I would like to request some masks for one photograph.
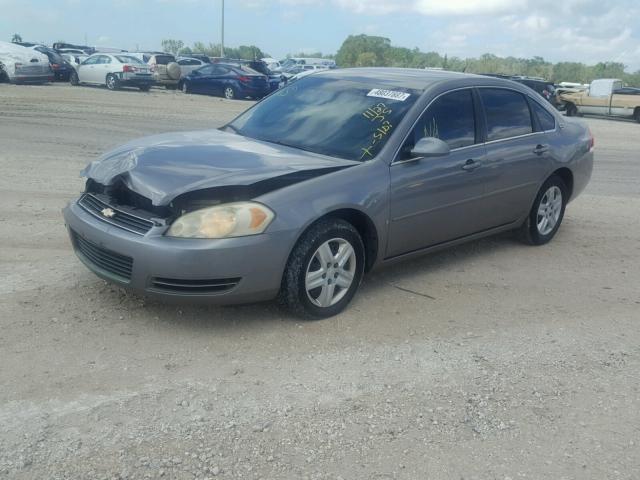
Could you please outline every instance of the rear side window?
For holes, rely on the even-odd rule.
[[[532,101],[531,103],[533,111],[537,118],[541,128],[543,132],[544,131],[555,130],[555,119],[552,114],[536,102]]]
[[[413,143],[407,147],[412,147],[418,140],[424,137],[434,137],[445,141],[451,149],[459,148],[475,144],[475,124],[473,100],[471,90],[466,89],[445,94],[434,101],[420,119],[413,133]]]
[[[531,115],[527,101],[521,93],[505,89],[480,88],[479,90],[486,116],[487,136],[487,141],[493,141],[528,134],[533,132],[533,128],[531,119]]]

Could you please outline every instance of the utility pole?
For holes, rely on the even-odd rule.
[[[222,0],[221,22],[221,43],[220,54],[223,59],[224,57],[224,0]]]

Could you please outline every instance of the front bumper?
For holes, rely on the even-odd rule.
[[[235,238],[211,240],[170,238],[162,235],[164,227],[153,227],[145,236],[132,233],[98,219],[73,201],[62,211],[76,254],[85,265],[98,276],[106,280],[145,295],[171,300],[186,300],[193,303],[240,304],[273,299],[278,294],[284,269],[295,238],[295,232],[290,231]],[[83,248],[88,243],[93,248],[97,248],[115,254],[117,263],[122,256],[131,258],[130,275],[114,275],[113,270],[102,268],[92,255],[83,255]],[[202,290],[201,285],[210,285],[216,282],[227,284],[225,288],[212,291]]]

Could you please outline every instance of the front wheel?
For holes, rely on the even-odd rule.
[[[184,83],[183,81],[180,88],[183,93],[186,94],[190,93],[190,88],[187,82],[185,81]]]
[[[284,274],[278,299],[279,303],[298,316],[309,319],[317,319],[326,318],[340,313],[348,304],[355,294],[363,277],[365,258],[363,242],[357,230],[348,222],[338,219],[324,219],[312,226],[300,239],[290,255]]]
[[[574,104],[570,103],[569,102],[566,106],[566,116],[571,117],[577,116],[578,115],[578,111],[576,106]]]
[[[70,76],[70,84],[74,86],[80,85],[79,84],[79,80],[77,72],[72,72]]]
[[[533,245],[542,245],[547,243],[554,237],[562,222],[568,197],[568,193],[567,188],[563,180],[557,175],[551,175],[543,185],[537,195],[529,215],[519,231],[519,237],[526,243]]]
[[[108,74],[106,78],[106,87],[110,90],[117,90],[119,86],[119,82],[116,76],[112,74]]]
[[[139,87],[140,91],[145,92],[149,92],[151,87],[148,85],[144,85]]]
[[[227,99],[232,99],[236,98],[236,92],[234,88],[229,86],[230,87],[225,87],[224,92],[224,97]]]

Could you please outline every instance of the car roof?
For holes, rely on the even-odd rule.
[[[454,88],[479,87],[501,87],[516,90],[526,95],[531,92],[536,93],[531,88],[513,80],[442,70],[436,70],[401,68],[371,67],[369,68],[358,68],[315,70],[314,77],[341,79],[357,82],[363,82],[379,88],[406,88],[420,91],[424,93],[428,90],[436,93]]]
[[[434,70],[402,68],[372,67],[371,68],[319,69],[316,75],[320,76],[355,81],[367,81],[367,83],[377,83],[381,85],[409,88],[419,90],[423,90],[433,84],[449,80],[472,79],[478,80],[491,77],[481,77],[476,75],[440,70]]]

